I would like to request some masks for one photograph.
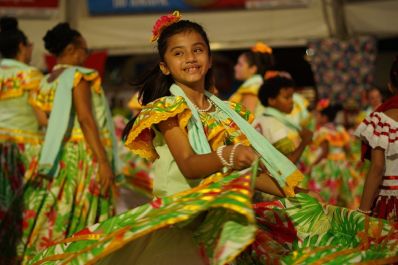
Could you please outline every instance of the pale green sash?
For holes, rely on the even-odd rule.
[[[73,119],[71,119],[72,101],[72,93],[73,89],[75,72],[78,71],[84,74],[88,74],[93,72],[93,70],[86,68],[73,66],[64,70],[58,78],[59,82],[54,98],[53,105],[50,116],[44,142],[39,161],[39,173],[51,177],[57,176],[59,169],[59,164],[58,162],[63,140],[67,131],[73,124]],[[114,127],[110,111],[104,95],[102,93],[102,99],[105,102],[107,125],[110,135],[112,139],[113,157],[112,165],[114,170],[118,170],[117,144]]]
[[[250,142],[252,147],[258,152],[261,157],[261,160],[264,164],[271,175],[278,183],[281,187],[285,187],[287,183],[287,178],[292,175],[297,175],[297,167],[287,158],[276,149],[258,132],[244,119],[235,111],[230,108],[228,104],[209,92],[205,91],[206,96],[221,110],[229,116],[246,136]],[[197,110],[181,88],[174,83],[170,88],[171,93],[176,96],[182,96],[185,100],[192,113],[192,117],[188,124],[188,137],[191,145],[196,154],[203,154],[210,153],[211,149],[206,136]]]
[[[300,125],[293,123],[289,117],[287,115],[272,107],[267,106],[263,112],[262,115],[266,116],[270,116],[275,118],[289,128],[290,128],[296,131],[301,131],[301,129]]]
[[[258,74],[255,74],[244,82],[240,87],[249,87],[254,85],[259,86],[261,86],[263,84],[264,80],[262,76]]]
[[[0,64],[1,66],[5,66],[18,67],[19,69],[26,70],[34,68],[30,66],[17,60],[13,59],[3,58],[5,59],[1,59]]]

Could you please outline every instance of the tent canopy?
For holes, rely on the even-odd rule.
[[[203,25],[207,32],[211,41],[212,48],[217,50],[249,48],[255,41],[264,41],[273,47],[294,46],[304,46],[309,39],[326,38],[332,36],[336,29],[336,22],[333,17],[332,6],[333,0],[308,0],[306,6],[278,9],[217,11],[205,12],[191,12],[183,13],[183,18],[198,22]],[[50,18],[35,19],[26,19],[20,17],[20,26],[34,43],[35,52],[32,64],[43,68],[44,64],[43,59],[44,48],[42,38],[47,30],[59,22],[68,20],[86,37],[89,47],[95,49],[107,49],[110,55],[124,55],[138,53],[153,53],[154,46],[150,41],[152,26],[160,14],[105,15],[90,16],[88,11],[86,1],[70,0],[60,0],[58,12]],[[369,34],[381,38],[393,36],[398,36],[398,17],[395,12],[398,8],[398,0],[390,0],[364,1],[346,1],[343,9],[347,30],[350,35],[360,35]]]

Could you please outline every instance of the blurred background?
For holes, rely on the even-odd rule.
[[[18,18],[20,27],[34,44],[34,52],[32,64],[47,73],[55,63],[54,59],[45,52],[42,39],[46,31],[59,22],[67,21],[85,37],[92,52],[85,66],[97,69],[101,74],[105,90],[114,114],[131,115],[126,105],[134,92],[128,82],[143,73],[156,62],[156,45],[150,42],[153,24],[159,16],[177,10],[181,12],[184,19],[196,21],[203,25],[209,36],[213,53],[213,65],[216,75],[216,84],[222,98],[227,98],[240,84],[234,80],[233,68],[240,53],[254,45],[258,41],[263,41],[273,48],[277,70],[289,71],[295,80],[300,92],[312,102],[316,97],[330,99],[344,104],[347,109],[359,109],[366,105],[366,91],[375,85],[385,92],[388,78],[388,69],[398,52],[398,0],[229,0],[0,0],[0,15],[12,15]]]

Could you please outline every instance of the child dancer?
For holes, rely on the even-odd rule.
[[[253,126],[272,144],[282,153],[285,155],[294,163],[298,161],[306,146],[311,143],[313,133],[307,129],[302,129],[290,120],[287,116],[293,109],[294,82],[287,73],[280,72],[277,76],[265,80],[265,83],[260,87],[259,94],[259,98],[262,105],[266,107],[261,116],[258,116],[253,123]]]
[[[388,86],[393,96],[380,106],[363,121],[358,127],[355,134],[362,139],[363,143],[362,154],[364,159],[370,159],[371,164],[366,179],[360,205],[357,211],[381,218],[388,219],[398,222],[398,152],[398,59],[395,59],[391,67],[390,74],[390,81]]]
[[[235,79],[244,82],[230,98],[229,101],[240,103],[251,112],[256,115],[261,113],[263,109],[258,99],[258,92],[260,87],[263,83],[263,79],[266,72],[272,68],[274,64],[272,53],[272,49],[264,43],[259,42],[250,50],[245,52],[240,55],[234,69],[235,71]]]
[[[337,126],[334,122],[336,115],[341,108],[336,105],[329,105],[319,111],[317,115],[317,122],[318,128],[314,136],[314,144],[320,149],[319,153],[310,166],[310,172],[311,176],[309,184],[310,189],[320,193],[323,199],[330,204],[350,207],[354,204],[353,184],[357,178],[353,176],[355,172],[349,164],[347,160],[347,155],[350,155],[350,134],[341,126]]]
[[[143,80],[140,87],[145,105],[135,121],[125,143],[135,152],[146,158],[154,160],[154,193],[157,197],[152,202],[85,229],[45,251],[31,260],[29,264],[39,264],[45,261],[52,263],[79,264],[93,263],[100,264],[174,264],[225,264],[235,259],[254,239],[257,226],[251,204],[251,181],[257,189],[279,196],[293,195],[295,187],[302,177],[290,160],[278,152],[246,121],[248,115],[239,105],[226,103],[206,91],[211,88],[210,77],[211,56],[208,39],[202,27],[194,22],[181,20],[178,13],[160,18],[155,25],[154,36],[157,40],[160,59],[159,65]],[[337,237],[341,235],[346,239],[347,233],[333,233],[335,227],[330,225],[328,219],[339,215],[340,210],[330,209],[326,211],[312,198],[305,194],[280,202],[274,202],[272,206],[284,208],[281,216],[293,218],[286,229],[272,229],[276,232],[289,232],[287,238],[279,234],[272,243],[285,246],[284,238],[290,240],[290,245],[298,247],[302,241],[309,251],[316,244],[327,244],[327,248],[322,247],[315,253],[323,257],[344,241]],[[341,253],[358,261],[392,255],[387,251],[381,255],[354,254],[350,252]],[[231,172],[230,169],[248,169],[259,157],[269,173],[259,172],[254,164],[250,172]],[[357,227],[363,225],[363,215],[353,211]],[[297,263],[305,262],[308,255],[313,262],[313,255],[304,254]],[[281,219],[276,215],[267,219],[281,224]],[[289,256],[289,251],[270,253]],[[350,240],[350,248],[358,245],[357,241]],[[357,231],[349,231],[348,235],[355,235]],[[224,167],[230,170],[223,175]],[[297,231],[290,233],[297,225]],[[386,224],[382,224],[383,228],[388,228]]]
[[[288,159],[274,149],[246,120],[252,117],[239,105],[226,103],[208,92],[212,85],[210,45],[206,34],[201,26],[191,21],[180,20],[179,13],[160,18],[154,29],[161,62],[145,77],[140,85],[143,107],[126,139],[126,145],[136,153],[149,160],[153,160],[153,195],[157,197],[151,204],[147,204],[119,216],[114,221],[115,226],[102,227],[104,232],[127,225],[126,221],[135,223],[143,221],[141,229],[120,234],[119,241],[121,250],[113,253],[103,250],[97,258],[88,253],[82,260],[100,258],[104,253],[112,254],[102,260],[103,264],[120,264],[124,263],[145,264],[203,264],[209,260],[221,264],[231,260],[250,243],[255,231],[254,215],[251,209],[251,193],[250,174],[231,173],[231,170],[249,168],[259,157],[259,152],[272,177],[264,173],[253,179],[255,187],[263,191],[278,196],[292,195],[302,175]],[[223,168],[229,169],[228,175],[222,175]],[[177,224],[165,229],[159,229],[173,224]],[[144,234],[149,234],[144,237],[137,238]],[[137,239],[129,243],[133,238]]]

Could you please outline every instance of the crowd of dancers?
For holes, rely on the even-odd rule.
[[[128,104],[135,116],[129,121],[111,115],[98,72],[82,66],[89,53],[85,37],[66,23],[60,23],[48,30],[43,38],[46,49],[57,58],[57,65],[46,75],[29,65],[33,47],[27,36],[19,29],[16,18],[4,17],[0,20],[0,238],[0,264],[155,264],[159,265],[202,264],[395,264],[398,260],[398,58],[392,63],[388,87],[392,95],[382,102],[379,90],[371,90],[372,108],[359,114],[357,125],[346,129],[337,119],[342,106],[321,98],[311,109],[307,99],[297,92],[294,80],[288,72],[275,70],[272,49],[263,43],[258,43],[238,57],[234,77],[243,83],[227,101],[218,98],[212,70],[212,58],[208,36],[200,24],[182,19],[178,11],[157,19],[152,34],[157,45],[159,61],[152,69],[133,84],[137,91]],[[129,207],[133,198],[129,190],[140,191],[149,201],[137,207]],[[115,206],[124,205],[122,211]]]

